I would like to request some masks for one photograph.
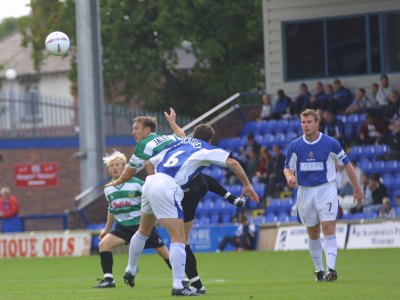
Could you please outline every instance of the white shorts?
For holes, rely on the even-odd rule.
[[[142,191],[142,198],[141,211],[146,214],[154,214],[157,219],[170,218],[178,218],[183,219],[183,215],[181,203],[184,195],[182,189],[178,186],[173,178],[163,173],[157,173],[153,175],[147,176]]]
[[[331,182],[315,187],[311,187],[299,186],[297,194],[297,200],[296,204],[301,223],[307,227],[312,227],[324,221],[334,221],[337,219],[338,211],[338,197],[336,184],[335,182]]]

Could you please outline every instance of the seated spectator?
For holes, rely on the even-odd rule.
[[[253,178],[253,183],[262,183],[266,184],[267,183],[268,173],[267,171],[269,167],[270,162],[271,164],[272,157],[267,147],[262,147],[260,151],[259,163],[256,174]]]
[[[390,138],[388,138],[388,142],[386,143],[390,146],[390,151],[381,155],[377,156],[377,160],[400,160],[400,118],[397,118],[392,120],[389,126],[390,134]]]
[[[385,74],[384,74],[380,76],[380,86],[376,96],[377,100],[379,105],[383,107],[387,105],[389,102],[389,98],[390,94],[392,91],[392,89],[389,84],[389,79],[387,75]]]
[[[251,149],[248,154],[247,158],[244,163],[244,169],[248,178],[250,179],[253,178],[256,174],[258,168],[259,162],[259,158],[254,149]]]
[[[357,92],[356,97],[350,106],[346,108],[345,112],[346,114],[350,114],[357,113],[357,114],[361,113],[365,113],[368,109],[372,108],[376,108],[378,106],[378,102],[376,100],[368,98],[366,95],[366,92],[364,88],[359,88]]]
[[[255,150],[254,151],[257,156],[259,155],[261,146],[257,142],[253,133],[249,133],[247,136],[247,143],[240,149],[241,153],[241,158],[240,160],[244,163],[248,158],[251,150]]]
[[[259,119],[264,120],[266,120],[271,116],[272,112],[272,103],[271,98],[269,94],[266,94],[262,96],[263,102]]]
[[[272,148],[273,155],[272,158],[271,163],[268,170],[268,178],[267,195],[274,198],[279,197],[280,193],[283,189],[286,184],[286,180],[283,172],[286,156],[281,152],[281,147],[274,145]]]
[[[354,194],[354,190],[350,180],[345,169],[345,167],[346,166],[337,164],[336,169],[337,169],[336,174],[336,182],[338,191],[338,195],[342,197],[345,196]]]
[[[386,137],[388,133],[388,125],[386,121],[382,117],[378,115],[374,115],[370,113],[367,113],[365,120],[362,122],[358,136],[358,145],[366,145],[381,144],[385,142]]]
[[[331,105],[331,101],[333,97],[333,89],[331,85],[329,85],[330,87],[325,86],[325,90],[323,84],[319,80],[316,85],[316,92],[314,95],[316,98],[317,104],[317,108],[324,109],[322,110],[328,109]]]
[[[372,83],[370,87],[371,99],[375,104],[376,102],[378,106],[379,104],[379,103],[377,99],[377,95],[379,90],[379,85],[376,83]]]
[[[358,205],[357,206],[350,209],[350,213],[354,214],[359,212],[363,212],[363,207],[366,206],[371,205],[373,201],[372,200],[372,193],[370,189],[369,188],[369,178],[367,174],[365,173],[363,173],[361,177],[361,182],[360,186],[362,191],[363,191],[364,196],[364,200]]]
[[[11,218],[17,216],[20,208],[19,202],[16,197],[11,194],[11,190],[7,187],[3,187],[0,191],[0,218],[4,219]]]
[[[344,87],[339,79],[335,79],[333,82],[333,87],[334,91],[333,100],[334,106],[337,107],[337,113],[343,113],[346,109],[349,105],[350,106],[353,101],[354,98],[350,90]]]
[[[391,200],[387,197],[383,198],[383,208],[382,206],[379,210],[379,218],[386,219],[395,219],[396,217],[396,212],[392,207],[390,201]]]
[[[273,107],[273,111],[271,117],[268,119],[280,119],[285,115],[291,112],[289,110],[292,100],[285,94],[284,90],[280,89],[276,92],[278,97]]]
[[[225,236],[221,241],[218,246],[217,253],[224,251],[225,247],[230,244],[236,248],[236,251],[248,250],[252,250],[254,245],[256,230],[254,223],[250,222],[246,216],[242,216],[241,223],[238,227],[235,232],[235,236]]]
[[[386,186],[380,181],[380,176],[377,174],[372,174],[369,179],[368,188],[371,192],[371,197],[372,203],[364,203],[363,207],[363,211],[367,213],[372,212],[378,212],[378,210],[382,207],[383,203],[383,198],[388,197],[388,194]]]
[[[308,86],[304,83],[302,83],[299,88],[300,88],[300,93],[294,100],[291,104],[290,109],[290,114],[293,116],[299,116],[301,112],[305,110],[306,105],[310,100],[311,95],[308,89]]]
[[[323,113],[323,119],[325,124],[323,129],[322,132],[329,136],[333,137],[334,138],[339,141],[343,148],[345,147],[344,132],[344,125],[342,121],[336,118],[336,116],[332,114],[329,110],[325,110]]]

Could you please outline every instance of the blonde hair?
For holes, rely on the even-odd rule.
[[[307,109],[303,111],[300,115],[300,117],[302,117],[313,116],[316,122],[319,122],[320,121],[320,117],[316,111],[312,109]]]
[[[118,158],[122,160],[125,166],[127,160],[125,155],[122,153],[114,149],[113,153],[109,154],[105,154],[107,155],[103,157],[103,161],[107,167],[109,166],[110,162]]]
[[[3,187],[2,189],[1,187],[0,194],[4,196],[6,194],[11,194],[11,192],[10,188],[6,187]]]

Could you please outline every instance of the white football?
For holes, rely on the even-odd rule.
[[[58,56],[64,55],[68,50],[70,46],[70,41],[68,37],[65,33],[59,31],[55,31],[55,32],[50,33],[47,37],[45,41],[45,46],[48,51],[52,54]]]

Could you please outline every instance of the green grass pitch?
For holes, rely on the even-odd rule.
[[[249,252],[201,253],[197,253],[198,268],[203,282],[207,289],[207,295],[203,296],[209,299],[320,299],[400,299],[400,249],[384,249],[382,250],[353,250],[339,251],[337,265],[339,278],[337,282],[318,283],[314,281],[313,268],[308,252],[304,251],[278,252]],[[159,256],[150,254],[142,256],[139,263],[140,271],[136,279],[136,285],[133,289],[123,284],[121,278],[127,262],[127,255],[114,255],[114,274],[117,286],[115,289],[96,289],[92,288],[102,276],[99,257],[95,255],[88,257],[66,258],[0,259],[0,299],[56,299],[166,299],[171,298],[171,273]]]

